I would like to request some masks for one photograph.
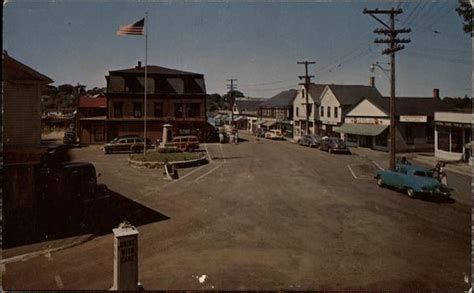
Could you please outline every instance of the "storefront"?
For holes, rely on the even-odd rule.
[[[363,121],[358,121],[361,119],[353,118],[348,121],[341,126],[333,130],[337,133],[341,133],[342,138],[345,140],[347,145],[351,147],[363,147],[386,151],[388,151],[388,137],[389,127],[388,122],[390,121],[375,118],[371,119],[366,119]]]
[[[471,113],[441,112],[435,112],[435,129],[434,133],[435,141],[435,156],[440,159],[445,160],[463,160],[472,162],[473,158],[472,147],[472,137],[473,121]]]

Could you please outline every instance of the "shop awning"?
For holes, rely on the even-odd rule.
[[[344,123],[343,125],[334,130],[335,132],[342,133],[371,136],[376,136],[383,132],[384,130],[388,128],[389,125],[364,124],[360,124]]]
[[[263,123],[263,125],[269,127],[274,125],[277,123],[274,121],[265,121],[267,122]]]
[[[256,121],[255,123],[256,125],[260,125],[267,122],[266,120],[259,120],[261,121]]]

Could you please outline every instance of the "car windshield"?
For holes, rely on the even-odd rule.
[[[414,174],[415,176],[428,177],[433,177],[433,176],[432,172],[424,171],[415,171]]]

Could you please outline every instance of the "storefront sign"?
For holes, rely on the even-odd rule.
[[[353,118],[351,119],[351,123],[356,124],[382,124],[382,121],[376,118],[363,118],[359,117],[357,118]]]
[[[417,116],[413,115],[407,116],[402,116],[401,114],[400,118],[400,122],[413,122],[420,123],[427,122],[427,116]]]
[[[470,128],[474,125],[470,124],[467,124],[457,123],[442,121],[435,121],[435,125],[442,126],[454,127],[463,128]]]

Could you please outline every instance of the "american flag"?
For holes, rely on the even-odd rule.
[[[142,19],[132,24],[124,25],[125,26],[120,26],[120,28],[117,32],[117,35],[123,36],[124,35],[144,35],[144,28],[145,18]]]

